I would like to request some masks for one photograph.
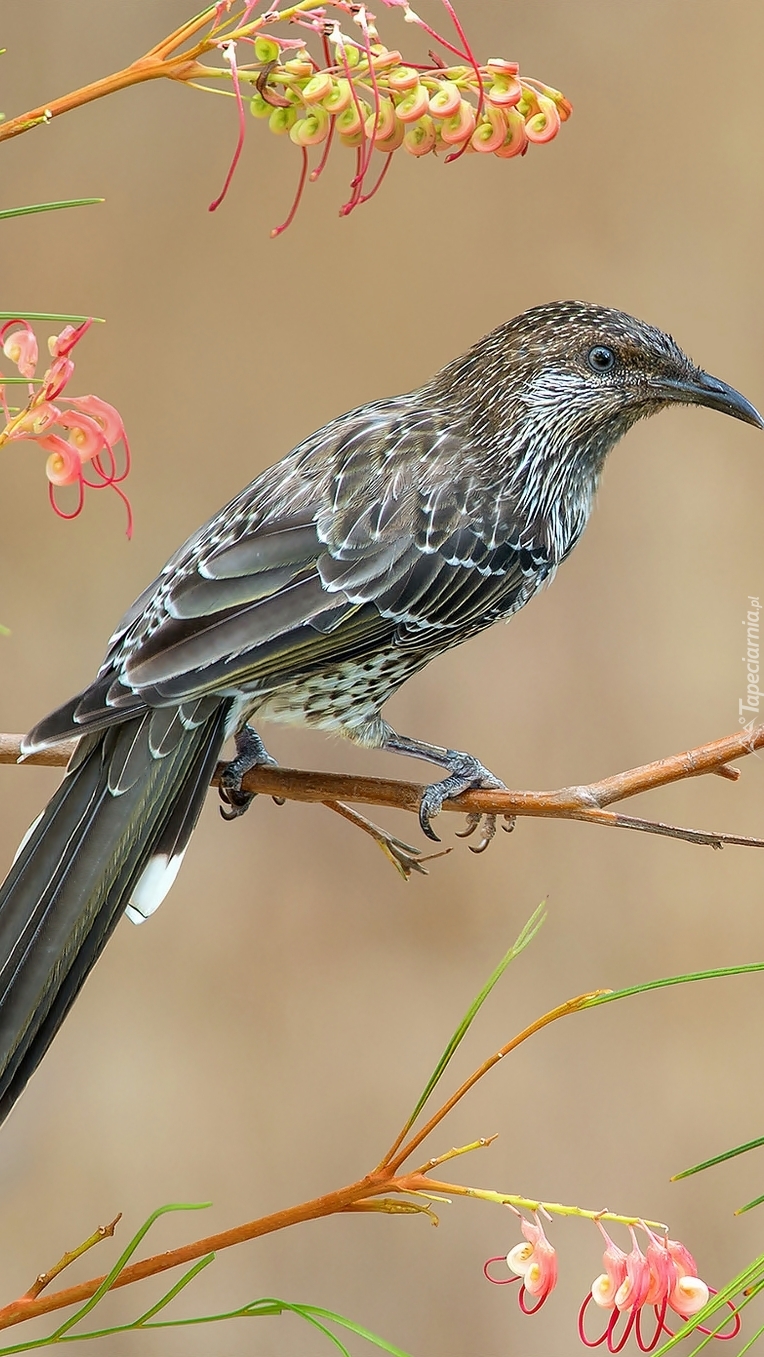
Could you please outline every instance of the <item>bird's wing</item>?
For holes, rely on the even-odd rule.
[[[180,549],[118,627],[96,683],[59,714],[71,728],[96,728],[139,708],[192,701],[211,693],[256,692],[396,645],[441,650],[524,602],[544,567],[539,554],[520,542],[509,504],[479,488],[478,449],[471,448],[463,430],[425,410],[401,410],[398,402],[381,403],[334,422],[257,480]]]

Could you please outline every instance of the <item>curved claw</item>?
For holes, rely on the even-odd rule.
[[[418,815],[419,823],[423,833],[433,842],[440,843],[441,841],[439,837],[432,828],[430,822],[430,816],[438,811],[430,811],[425,804],[425,797],[423,797],[419,809]]]
[[[482,813],[478,812],[471,812],[466,815],[466,827],[461,831],[455,831],[457,837],[464,838],[468,838],[476,831],[480,824],[482,817]]]
[[[472,853],[479,854],[485,851],[495,836],[497,827],[497,815],[489,813],[482,817],[484,822],[483,827],[483,836],[478,846],[467,845]]]
[[[220,782],[219,791],[221,799],[225,804],[219,807],[222,818],[227,821],[237,819],[246,812],[257,794],[244,792],[235,787],[229,787]]]

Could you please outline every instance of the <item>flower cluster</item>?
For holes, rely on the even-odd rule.
[[[122,419],[112,405],[96,396],[67,397],[63,394],[74,372],[72,351],[93,322],[87,320],[76,326],[68,325],[47,343],[53,361],[41,379],[35,379],[38,357],[38,343],[33,329],[27,320],[20,318],[6,322],[0,329],[0,343],[3,353],[29,382],[27,403],[22,410],[10,410],[0,376],[0,401],[7,422],[0,432],[0,447],[7,443],[33,442],[48,454],[45,468],[52,508],[61,518],[72,519],[82,511],[85,489],[112,487],[122,498],[127,510],[127,536],[132,533],[132,515],[129,501],[121,486],[130,470],[130,451]],[[57,487],[77,486],[78,498],[73,511],[63,511],[56,499]],[[117,448],[121,442],[123,450],[121,470],[117,461]]]
[[[679,1241],[656,1235],[644,1222],[638,1223],[648,1239],[645,1253],[640,1247],[633,1226],[629,1226],[633,1249],[627,1254],[616,1245],[604,1229],[601,1220],[595,1220],[605,1240],[603,1271],[595,1280],[580,1309],[578,1321],[579,1337],[589,1349],[605,1345],[609,1353],[621,1352],[633,1332],[641,1352],[652,1352],[663,1336],[674,1337],[674,1332],[665,1322],[669,1308],[684,1321],[698,1314],[715,1293],[699,1277],[694,1257]],[[534,1224],[518,1212],[524,1239],[504,1255],[489,1259],[483,1269],[488,1280],[500,1286],[519,1281],[518,1303],[524,1314],[533,1314],[540,1308],[557,1283],[557,1257],[536,1212]],[[589,1337],[584,1324],[590,1304],[610,1313],[605,1328],[596,1338]],[[729,1327],[717,1333],[699,1324],[700,1333],[730,1340],[740,1332],[740,1318],[730,1301],[726,1303],[732,1311]],[[647,1337],[643,1331],[643,1315],[646,1309],[654,1310],[653,1333]],[[492,1264],[505,1262],[513,1276],[501,1279],[492,1275]],[[534,1303],[526,1302],[529,1295]]]
[[[442,0],[456,30],[457,42],[453,44],[418,17],[405,0],[384,0],[388,5],[401,7],[405,19],[425,30],[456,62],[446,63],[430,52],[431,64],[404,63],[401,52],[381,44],[372,14],[361,4],[336,6],[351,16],[359,31],[354,37],[343,31],[338,21],[326,18],[331,0],[298,20],[321,39],[322,59],[317,61],[302,40],[277,38],[259,31],[245,39],[254,47],[255,63],[239,64],[234,39],[219,44],[232,75],[241,114],[243,85],[255,84],[249,107],[254,117],[267,119],[271,132],[287,137],[303,151],[303,170],[296,200],[286,222],[272,233],[279,234],[292,220],[306,179],[308,149],[323,146],[322,159],[309,178],[319,177],[334,139],[356,151],[356,168],[349,199],[340,210],[343,216],[374,195],[390,165],[392,153],[402,148],[414,157],[445,151],[447,162],[467,153],[492,154],[503,160],[525,154],[530,144],[551,142],[573,109],[561,92],[531,78],[521,78],[518,63],[495,58],[479,65],[449,0]],[[381,171],[371,189],[364,189],[374,150],[385,155]],[[274,8],[263,20],[271,24],[281,16]]]

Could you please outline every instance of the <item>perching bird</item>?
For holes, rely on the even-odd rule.
[[[425,833],[445,800],[472,786],[503,786],[472,756],[400,736],[382,719],[381,708],[406,680],[442,652],[519,610],[554,573],[582,535],[607,453],[636,420],[676,403],[706,405],[762,428],[762,417],[738,392],[694,366],[668,335],[616,310],[569,301],[535,308],[500,326],[414,392],[360,407],[326,425],[264,473],[181,547],[116,628],[97,676],[87,689],[37,725],[23,742],[25,754],[80,735],[81,739],[62,784],[26,837],[0,893],[0,1119],[6,1115],[40,1060],[123,912],[138,921],[157,909],[176,875],[226,737],[237,734],[237,754],[225,777],[231,814],[247,807],[240,779],[248,768],[270,759],[248,719],[311,725],[441,766],[448,775],[425,791],[419,817]]]

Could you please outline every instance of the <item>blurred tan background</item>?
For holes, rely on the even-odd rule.
[[[352,160],[339,148],[283,239],[267,236],[291,203],[298,153],[254,121],[228,201],[209,215],[236,139],[233,105],[163,83],[128,91],[2,146],[2,205],[103,194],[104,206],[1,224],[1,307],[91,313],[108,318],[78,350],[77,391],[94,391],[119,406],[133,442],[135,538],[128,544],[117,496],[92,496],[78,522],[62,524],[48,510],[41,455],[5,450],[0,508],[0,597],[3,730],[20,731],[91,678],[115,619],[189,532],[266,465],[340,410],[415,385],[503,318],[551,297],[581,297],[619,306],[671,330],[696,360],[764,405],[759,70],[764,13],[745,0],[701,0],[547,0],[535,6],[461,0],[477,54],[509,56],[571,97],[576,113],[555,144],[517,161],[414,162],[400,154],[378,199],[340,222]],[[209,1212],[160,1223],[148,1251],[275,1210],[349,1182],[375,1163],[414,1101],[453,1027],[538,900],[549,896],[550,921],[486,1006],[455,1065],[454,1080],[545,1009],[584,989],[762,958],[764,854],[730,847],[721,853],[637,834],[527,820],[478,859],[443,826],[456,851],[405,887],[366,838],[322,809],[258,802],[242,823],[224,825],[211,796],[176,889],[147,927],[121,926],[0,1139],[0,1249],[3,1301],[18,1294],[63,1251],[122,1209],[121,1239],[161,1202],[212,1199]],[[594,779],[735,730],[743,684],[741,624],[748,596],[764,593],[761,529],[764,440],[743,424],[687,409],[638,427],[612,457],[589,533],[553,586],[518,618],[441,660],[407,686],[388,711],[401,730],[477,753],[513,786],[541,788]],[[430,1151],[500,1131],[491,1152],[458,1165],[464,1181],[667,1219],[717,1285],[761,1249],[761,1213],[734,1220],[732,1209],[762,1190],[762,1157],[750,1156],[673,1187],[669,1174],[763,1131],[759,976],[645,996],[554,1026],[493,1073],[433,1140]],[[575,1311],[600,1262],[594,1229],[571,1221],[552,1226],[562,1274],[558,1291],[534,1321],[480,1275],[483,1260],[516,1242],[514,1222],[498,1208],[455,1202],[434,1232],[424,1221],[367,1216],[310,1224],[222,1254],[175,1313],[223,1309],[269,1293],[338,1309],[418,1357],[543,1357],[576,1349]],[[190,4],[4,0],[1,109],[9,116],[126,64],[189,15]],[[295,1319],[107,1339],[108,1354],[312,1356],[330,1349]],[[749,758],[738,786],[711,777],[634,803],[633,811],[707,828],[763,835],[763,763]],[[279,728],[263,734],[286,764],[418,777],[417,766]],[[45,770],[0,768],[2,869],[57,778]],[[160,1286],[112,1299],[114,1317],[138,1314]],[[412,41],[398,15],[381,15],[389,45]],[[90,1276],[117,1255],[108,1245],[71,1275]],[[412,819],[385,820],[417,838]]]

